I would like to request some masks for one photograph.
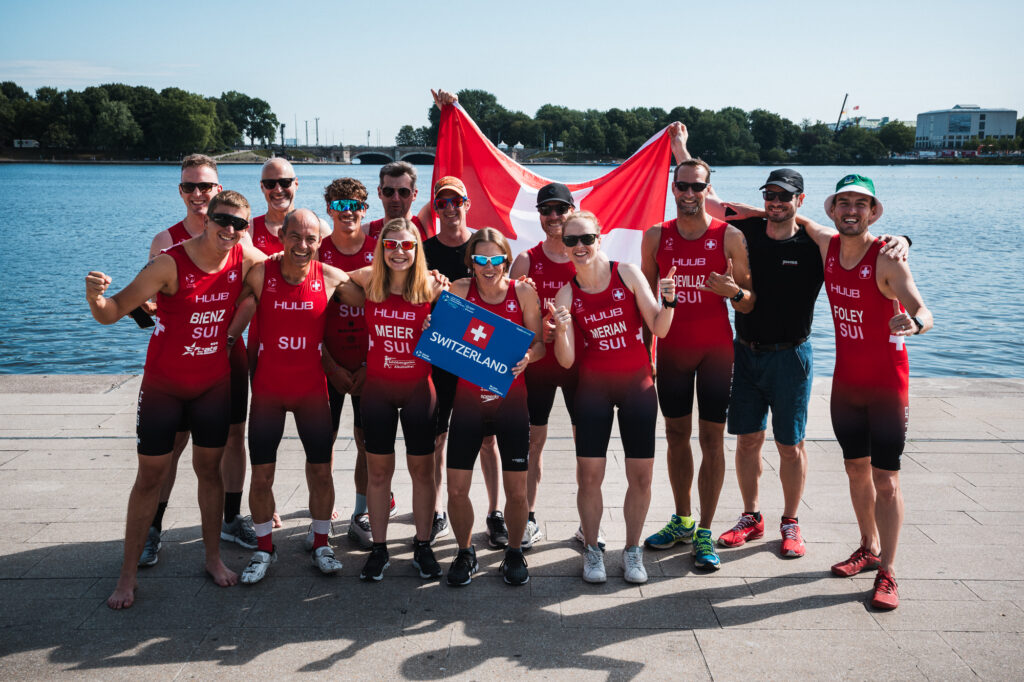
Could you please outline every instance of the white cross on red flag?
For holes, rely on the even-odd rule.
[[[465,185],[472,204],[470,219],[474,225],[495,227],[505,235],[516,254],[545,239],[536,210],[537,191],[551,181],[519,165],[487,140],[467,113],[456,103],[442,108],[432,182],[449,175],[459,177]],[[574,198],[577,208],[593,212],[602,224],[603,250],[614,260],[640,263],[640,243],[644,230],[664,220],[671,158],[670,141],[666,127],[653,136],[622,164],[603,176],[586,182],[566,183]]]

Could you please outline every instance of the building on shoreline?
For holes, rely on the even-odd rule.
[[[1015,110],[998,108],[984,108],[971,104],[960,104],[950,109],[930,111],[918,114],[917,119],[915,141],[915,149],[950,149],[961,148],[971,139],[998,139],[1015,137],[1017,113]]]

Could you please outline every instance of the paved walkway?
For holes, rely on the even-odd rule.
[[[532,580],[524,588],[508,588],[495,573],[502,556],[475,536],[483,573],[463,590],[418,579],[410,565],[410,487],[404,471],[397,472],[395,490],[401,511],[391,529],[392,566],[381,584],[363,584],[356,577],[365,557],[341,537],[335,541],[345,568],[340,578],[317,575],[300,544],[307,522],[301,448],[289,429],[275,487],[286,528],[277,535],[280,559],[264,582],[254,587],[217,588],[202,573],[194,476],[184,460],[165,521],[164,545],[158,565],[141,573],[137,605],[125,612],[111,612],[104,604],[118,573],[125,506],[135,469],[133,428],[138,376],[0,376],[0,677],[174,677],[339,675],[347,679],[412,679],[514,677],[613,679],[758,679],[762,678],[1019,679],[1024,673],[1024,540],[1019,532],[1024,504],[1024,380],[913,379],[911,433],[902,471],[907,512],[897,565],[903,605],[895,612],[877,613],[865,605],[872,578],[837,579],[827,569],[854,549],[858,539],[841,460],[828,420],[828,381],[816,382],[809,429],[810,474],[800,514],[809,553],[802,560],[781,560],[775,530],[782,504],[775,452],[765,452],[762,503],[770,530],[765,540],[722,554],[723,569],[712,575],[695,574],[686,548],[645,554],[651,581],[639,587],[621,581],[623,462],[617,438],[613,442],[605,488],[609,581],[601,587],[582,583],[579,546],[571,538],[577,524],[571,433],[563,413],[552,424],[538,511],[545,538],[528,555]],[[661,437],[648,533],[660,527],[672,512]],[[339,438],[336,475],[339,506],[346,513],[352,501],[353,443]],[[726,440],[730,465],[714,532],[726,531],[741,510],[731,459],[734,440]],[[225,562],[240,572],[250,553],[226,544]],[[455,552],[450,534],[435,547],[446,569]],[[474,492],[481,531],[484,506],[479,477]]]

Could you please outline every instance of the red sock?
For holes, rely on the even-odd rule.
[[[314,539],[313,548],[314,550],[320,547],[328,545],[328,533],[314,533]]]
[[[258,545],[257,550],[269,553],[273,553],[272,533],[268,533],[267,535],[257,536]]]

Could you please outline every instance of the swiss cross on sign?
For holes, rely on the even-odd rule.
[[[473,318],[470,322],[464,335],[463,340],[482,349],[486,348],[494,331],[494,327],[477,319]]]
[[[871,277],[872,269],[870,265],[865,265],[860,268],[859,273],[861,279],[867,279]]]

